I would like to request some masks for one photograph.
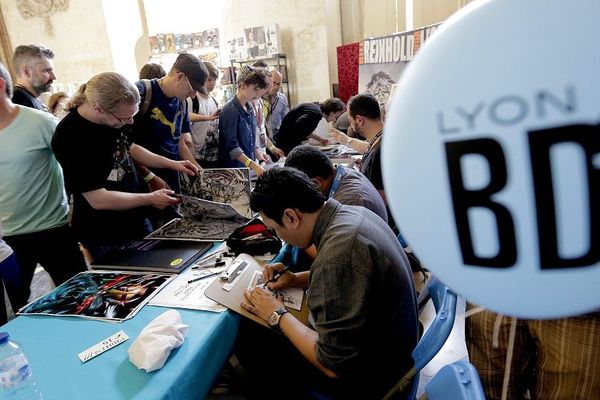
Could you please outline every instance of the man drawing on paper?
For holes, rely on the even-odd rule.
[[[312,320],[311,326],[305,326],[284,308],[281,299],[274,298],[260,287],[246,291],[242,307],[266,321],[285,336],[270,335],[259,325],[242,326],[236,353],[250,374],[254,372],[270,377],[266,396],[292,392],[296,394],[307,388],[338,398],[381,398],[412,365],[411,353],[418,337],[415,291],[408,261],[396,237],[379,216],[362,207],[345,206],[333,199],[327,199],[303,172],[286,167],[267,171],[258,181],[251,197],[251,208],[260,213],[266,225],[275,230],[281,238],[293,245],[305,248],[314,243],[319,251],[309,272],[285,272],[273,282],[275,275],[284,265],[274,264],[265,269],[264,278],[272,289],[291,287],[308,288],[307,302]],[[283,362],[292,373],[285,376],[296,378],[293,387],[265,361],[265,353]],[[254,338],[250,329],[263,329]]]

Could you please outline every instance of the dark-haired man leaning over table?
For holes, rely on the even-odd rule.
[[[302,397],[309,388],[335,398],[381,398],[412,365],[411,353],[417,341],[417,317],[415,291],[408,261],[395,235],[376,214],[362,207],[345,206],[333,199],[328,200],[305,174],[295,169],[285,167],[267,171],[258,181],[251,197],[251,209],[260,213],[266,225],[275,230],[281,239],[303,249],[314,243],[319,251],[310,271],[297,273],[286,272],[268,286],[274,289],[292,286],[307,289],[311,326],[306,326],[285,310],[281,299],[275,298],[259,287],[246,292],[242,307],[263,319],[285,336],[270,334],[263,327],[248,320],[242,325],[236,351],[241,363],[258,382],[268,381],[263,387],[262,397]],[[264,279],[269,280],[284,267],[281,263],[265,268]]]

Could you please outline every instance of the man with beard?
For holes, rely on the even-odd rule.
[[[13,309],[16,310],[25,305],[30,294],[30,285],[37,263],[41,264],[50,275],[57,286],[61,284],[76,274],[87,269],[83,256],[67,222],[68,203],[64,188],[63,173],[52,151],[50,143],[58,121],[52,114],[12,103],[12,80],[6,68],[0,62],[0,217],[6,243],[13,249],[19,264],[21,279],[14,281],[15,291],[8,291]],[[3,276],[8,271],[3,268]]]
[[[272,85],[268,93],[263,98],[268,102],[267,125],[268,136],[272,139],[276,136],[279,131],[283,119],[288,111],[288,101],[285,95],[281,92],[282,78],[282,74],[276,69],[271,69],[272,79]]]
[[[28,45],[21,45],[16,48],[13,57],[13,64],[17,77],[12,100],[13,104],[19,104],[27,107],[34,108],[44,111],[48,111],[47,107],[39,101],[39,97],[42,93],[49,92],[52,84],[56,77],[52,60],[54,57],[54,51],[41,45],[30,44]]]

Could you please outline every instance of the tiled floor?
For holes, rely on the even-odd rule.
[[[467,352],[465,342],[465,300],[459,297],[456,316],[453,331],[444,346],[432,361],[421,371],[419,387],[417,393],[417,397],[422,394],[425,386],[442,366],[467,357]],[[236,390],[228,391],[228,386],[235,386],[235,377],[226,373],[217,381],[219,388],[215,387],[212,394],[207,398],[211,399],[238,400],[244,399],[243,395],[238,394]],[[50,277],[42,268],[38,267],[32,281],[30,301],[48,292],[55,287]],[[421,314],[421,320],[426,330],[436,314],[430,301]]]

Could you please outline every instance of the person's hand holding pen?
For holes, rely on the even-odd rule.
[[[266,266],[263,271],[263,281],[265,282],[265,286],[273,290],[286,288],[288,287],[292,287],[295,278],[295,274],[289,271],[288,272],[288,267],[281,263],[274,263]]]

